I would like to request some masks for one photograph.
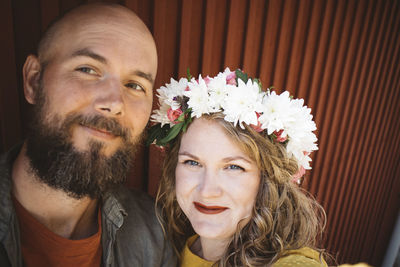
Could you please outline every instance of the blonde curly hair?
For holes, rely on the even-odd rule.
[[[326,215],[323,209],[311,195],[296,184],[292,182],[292,177],[298,170],[298,165],[294,158],[289,158],[284,145],[271,140],[266,133],[258,133],[246,124],[244,129],[233,126],[233,124],[224,120],[221,112],[201,117],[219,123],[235,143],[257,164],[261,179],[250,221],[242,228],[238,227],[221,259],[214,264],[220,266],[265,266],[273,263],[282,256],[285,251],[305,247],[315,248],[325,226]],[[156,199],[157,215],[167,234],[173,242],[175,251],[179,256],[188,237],[195,234],[190,222],[179,206],[176,198],[175,185],[175,173],[182,134],[167,149],[162,175]]]

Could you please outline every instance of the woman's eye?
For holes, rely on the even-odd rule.
[[[80,67],[75,70],[77,70],[81,72],[93,75],[95,75],[98,73],[95,70],[89,67]]]
[[[183,162],[185,165],[194,166],[199,166],[200,165],[197,161],[191,160],[186,160]]]
[[[125,85],[128,89],[129,88],[136,91],[145,91],[143,87],[140,85],[136,83],[128,83]]]
[[[227,169],[232,170],[239,170],[244,171],[245,169],[237,165],[233,164],[232,164],[228,166]]]

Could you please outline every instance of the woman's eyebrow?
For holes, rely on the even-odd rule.
[[[179,152],[178,156],[186,156],[196,159],[198,159],[198,157],[188,152],[184,151],[183,152]]]
[[[252,162],[252,161],[245,157],[241,156],[235,156],[233,157],[229,157],[223,158],[223,161],[227,162],[237,160],[242,160],[248,162],[250,165]]]

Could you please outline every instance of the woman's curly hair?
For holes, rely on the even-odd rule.
[[[289,158],[284,144],[276,142],[269,137],[266,132],[258,133],[246,124],[244,129],[237,127],[223,119],[223,115],[219,113],[214,113],[210,115],[203,115],[202,119],[212,120],[221,125],[228,135],[250,158],[256,162],[260,172],[260,183],[255,203],[250,221],[233,235],[228,247],[216,265],[221,266],[265,266],[273,263],[282,256],[285,251],[305,247],[316,248],[318,239],[322,233],[325,224],[326,216],[324,210],[311,195],[292,181],[292,177],[298,170],[298,164],[293,157]],[[182,132],[167,150],[161,180],[156,199],[156,204],[158,212],[158,217],[166,232],[173,242],[175,251],[178,256],[183,248],[187,238],[194,234],[190,222],[179,206],[176,198],[175,185],[175,171],[177,164]]]

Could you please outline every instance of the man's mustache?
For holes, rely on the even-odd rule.
[[[122,127],[122,126],[116,119],[112,118],[107,118],[103,116],[99,115],[88,116],[71,114],[66,118],[66,123],[69,127],[73,124],[79,124],[88,127],[101,130],[105,130],[113,135],[118,136],[127,141],[130,140],[130,131],[126,128]]]

